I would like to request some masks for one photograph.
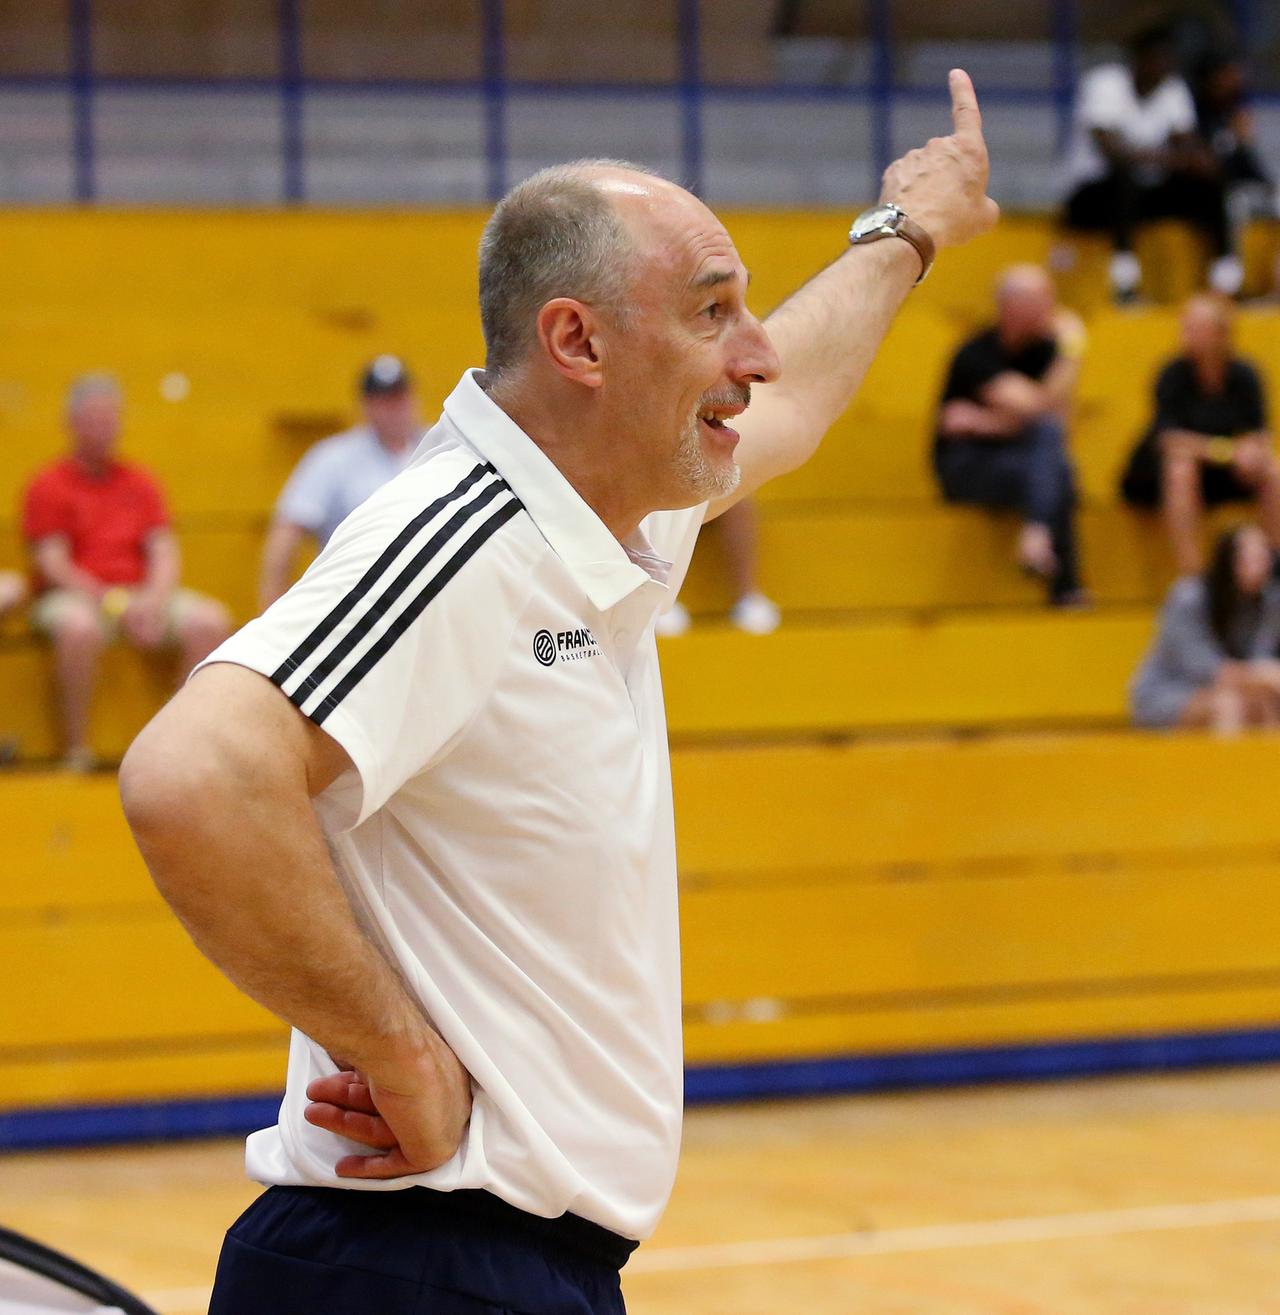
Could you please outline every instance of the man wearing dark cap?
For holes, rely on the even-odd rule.
[[[290,587],[297,551],[308,537],[322,548],[339,524],[360,504],[406,466],[423,433],[413,381],[403,361],[394,355],[382,354],[369,363],[359,378],[363,422],[314,444],[298,464],[281,493],[265,546],[259,588],[259,604],[264,610]]]

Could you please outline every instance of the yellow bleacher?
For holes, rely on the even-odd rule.
[[[753,639],[708,619],[728,605],[715,531],[704,536],[684,597],[700,624],[663,648],[679,824],[689,1060],[696,1063],[844,1052],[870,1053],[1265,1024],[1280,1011],[1275,902],[1280,830],[1267,809],[1236,806],[1258,792],[1276,752],[1265,738],[1230,743],[1124,733],[1125,690],[1171,572],[1160,526],[1115,505],[1115,478],[1145,416],[1150,379],[1177,339],[1172,308],[1114,311],[1099,304],[1096,254],[1082,244],[1069,295],[1090,312],[1090,343],[1072,435],[1083,487],[1082,542],[1098,612],[1056,616],[1011,565],[1014,521],[938,504],[928,464],[932,410],[953,345],[988,314],[995,275],[1012,260],[1047,260],[1056,238],[1045,222],[1013,218],[962,256],[948,253],[906,307],[855,404],[810,465],[770,487],[760,500],[761,582],[787,617],[777,635]],[[9,267],[0,297],[0,424],[11,459],[0,472],[0,566],[20,563],[16,499],[31,470],[60,451],[59,407],[69,377],[89,366],[115,369],[128,389],[126,450],[159,472],[171,495],[190,582],[251,616],[261,537],[281,482],[309,442],[349,421],[356,370],[375,351],[399,350],[415,365],[428,414],[480,351],[472,285],[479,214],[92,212],[0,214]],[[151,890],[119,816],[112,781],[19,769],[0,776],[13,876],[0,893],[0,954],[26,990],[0,1004],[0,1046],[9,1062],[3,1107],[268,1090],[281,1078],[283,1030],[202,962]],[[730,214],[762,311],[841,250],[841,214]],[[0,737],[16,734],[30,762],[54,757],[46,653],[12,620],[0,633]],[[105,661],[92,738],[100,753],[114,759],[169,688],[165,666],[113,651]],[[1243,312],[1240,339],[1280,390],[1280,311]],[[1153,234],[1169,289],[1194,276],[1195,250],[1179,237]]]
[[[1274,895],[1280,836],[1272,809],[1240,807],[1274,771],[1275,745],[1261,736],[1235,742],[1111,733],[848,745],[797,744],[676,748],[673,758],[681,871],[687,1054],[691,1064],[839,1053],[867,1054],[1267,1025],[1280,1011],[1280,917]],[[18,773],[0,777],[10,877],[0,890],[0,952],[17,989],[0,999],[0,1050],[7,1068],[0,1108],[270,1090],[283,1074],[283,1029],[206,965],[151,889],[119,814],[113,781]]]

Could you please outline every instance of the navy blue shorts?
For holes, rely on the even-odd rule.
[[[623,1315],[619,1271],[636,1244],[570,1214],[551,1221],[529,1215],[483,1191],[441,1193],[422,1188],[377,1192],[320,1188],[272,1187],[228,1231],[220,1257],[209,1315],[474,1315]]]

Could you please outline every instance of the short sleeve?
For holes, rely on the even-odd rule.
[[[284,596],[215,651],[205,663],[230,662],[253,669],[270,679],[293,704],[342,746],[356,769],[337,780],[320,798],[327,824],[342,831],[367,819],[409,781],[445,756],[490,694],[527,596],[533,538],[512,524],[523,507],[491,468],[446,458],[447,482],[429,463],[395,479],[348,518],[301,579]]]
[[[157,479],[148,472],[135,469],[132,474],[139,515],[139,528],[145,533],[168,527],[172,523],[163,489]]]
[[[1077,114],[1084,128],[1115,131],[1123,126],[1128,99],[1124,93],[1124,79],[1128,76],[1126,71],[1116,66],[1103,66],[1088,73],[1081,81]]]
[[[1187,427],[1187,408],[1188,398],[1185,377],[1178,361],[1166,365],[1158,377],[1155,388],[1156,426],[1157,430]]]
[[[1170,81],[1166,91],[1169,132],[1174,133],[1185,133],[1194,132],[1197,127],[1197,115],[1193,96],[1186,82],[1179,77]]]
[[[1000,366],[989,349],[984,336],[970,340],[961,346],[952,361],[944,388],[943,400],[965,399],[978,402],[981,389],[1000,372]]]
[[[1268,423],[1265,393],[1261,378],[1257,370],[1246,362],[1239,362],[1240,380],[1240,404],[1241,408],[1240,421],[1243,432],[1247,433],[1267,428]]]
[[[321,444],[310,449],[301,459],[290,475],[277,501],[275,512],[277,518],[299,526],[313,534],[319,534],[328,517],[328,509],[332,494],[331,462],[327,460],[325,447]]]
[[[30,544],[55,534],[67,534],[71,532],[70,508],[51,471],[45,471],[38,474],[30,483],[23,499],[22,522],[23,537]]]

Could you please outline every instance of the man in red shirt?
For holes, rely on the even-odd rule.
[[[119,636],[141,649],[177,648],[181,678],[228,635],[231,621],[224,607],[215,601],[179,587],[180,559],[162,491],[153,477],[142,468],[117,460],[114,454],[121,428],[122,394],[113,376],[93,373],[75,381],[68,396],[67,413],[72,452],[36,474],[24,497],[23,532],[31,553],[37,597],[32,610],[32,623],[54,646],[64,751],[69,766],[84,768],[93,762],[87,739],[88,714],[99,654],[106,644]]]

